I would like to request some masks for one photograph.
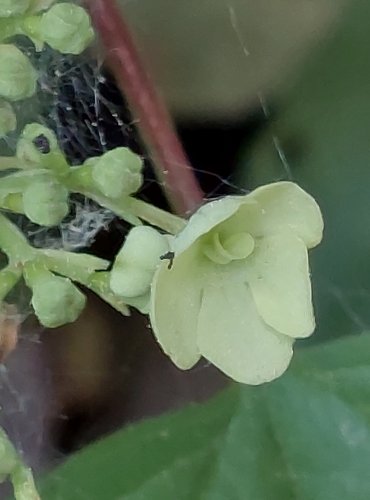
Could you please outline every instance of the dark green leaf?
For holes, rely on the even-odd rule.
[[[55,470],[43,484],[42,495],[47,500],[75,500],[87,498],[91,500],[310,500],[369,500],[370,493],[370,335],[363,335],[336,341],[298,353],[291,369],[279,380],[266,386],[254,387],[234,386],[208,403],[134,425],[109,437],[77,454],[64,465]]]

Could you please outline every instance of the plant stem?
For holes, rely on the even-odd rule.
[[[99,205],[108,209],[134,226],[141,224],[140,219],[166,231],[172,234],[176,234],[184,228],[186,222],[182,218],[139,199],[130,196],[122,197],[118,199],[112,199],[99,193],[90,186],[88,176],[85,180],[75,176],[70,176],[65,180],[65,184],[70,191],[79,193],[97,202]],[[85,187],[82,181],[86,180],[87,187]]]
[[[186,224],[185,220],[177,216],[143,201],[139,199],[131,197],[129,202],[130,212],[139,218],[152,225],[160,228],[171,234],[176,234],[184,228]]]
[[[12,289],[20,279],[22,275],[22,271],[19,267],[13,266],[8,266],[0,271],[0,304],[6,296]]]
[[[127,26],[122,17],[121,12],[114,0],[85,0],[86,6],[89,11],[94,25],[105,49],[108,64],[138,123],[138,128],[148,148],[155,166],[156,175],[172,207],[177,214],[187,217],[203,203],[203,194],[196,179],[192,168],[179,140],[170,116],[141,62],[139,55]]]
[[[23,167],[24,162],[21,162],[17,157],[13,156],[14,157],[0,157],[0,170],[18,169],[22,169]]]
[[[41,500],[36,488],[33,477],[31,469],[30,469],[21,463],[14,471],[11,476],[14,491],[14,495],[16,500]]]
[[[78,254],[58,249],[38,249],[38,253],[41,258],[40,262],[48,268],[46,269],[70,278],[72,280],[84,283],[88,281],[95,271],[101,270],[106,270],[109,266],[109,261],[87,254]]]
[[[10,476],[13,485],[15,500],[41,500],[36,489],[31,470],[25,466],[4,430],[0,427],[0,466],[1,474],[4,478]]]
[[[9,219],[0,213],[0,249],[7,255],[10,265],[33,259],[35,255],[35,249],[32,248],[23,234]]]

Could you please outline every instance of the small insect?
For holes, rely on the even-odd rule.
[[[165,255],[160,256],[160,260],[167,260],[169,261],[168,268],[170,270],[172,268],[174,259],[175,257],[175,253],[172,251],[170,251],[164,254]]]
[[[33,141],[33,143],[40,153],[44,154],[48,154],[51,150],[50,143],[48,139],[44,134],[40,134],[40,135],[36,137]]]

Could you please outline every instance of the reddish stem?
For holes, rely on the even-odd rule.
[[[162,186],[171,205],[175,212],[180,215],[187,215],[199,207],[203,201],[203,194],[196,179],[192,168],[179,140],[170,116],[163,102],[156,91],[153,83],[144,68],[128,28],[124,21],[120,10],[117,6],[115,0],[86,0],[87,8],[91,16],[93,24],[99,35],[105,51],[108,64],[138,123],[138,128],[147,146],[155,167],[157,177]]]

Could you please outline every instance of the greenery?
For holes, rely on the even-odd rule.
[[[72,500],[81,492],[92,500],[142,499],[165,500],[181,499],[286,500],[367,500],[370,489],[368,470],[370,465],[370,389],[368,381],[370,376],[370,335],[366,332],[360,336],[336,341],[300,352],[295,358],[289,371],[275,382],[255,388],[235,385],[207,403],[131,426],[83,450],[54,471],[46,481],[40,483],[42,495],[49,500],[59,499]]]
[[[237,184],[254,190],[245,196],[227,196],[200,207],[188,220],[156,207],[135,197],[143,184],[142,158],[122,146],[74,166],[69,165],[53,130],[33,121],[20,127],[17,121],[24,102],[39,92],[39,72],[23,49],[16,45],[17,36],[28,37],[39,52],[47,45],[63,54],[81,54],[95,38],[88,13],[77,4],[48,0],[0,0],[0,136],[6,138],[10,132],[17,136],[15,155],[0,157],[0,248],[6,259],[0,272],[0,304],[5,308],[10,293],[21,280],[30,290],[32,307],[41,324],[51,329],[77,320],[87,301],[81,286],[88,288],[126,316],[132,307],[149,316],[154,333],[163,350],[180,369],[190,369],[203,356],[234,380],[227,389],[210,401],[127,427],[76,454],[38,483],[42,497],[51,500],[85,497],[94,500],[143,499],[328,500],[367,500],[370,495],[370,384],[369,254],[370,236],[367,225],[369,210],[369,127],[367,71],[363,67],[367,59],[369,4],[354,0],[338,32],[304,70],[301,79],[277,104],[276,117],[241,158]],[[112,263],[89,254],[32,246],[16,223],[15,213],[43,227],[56,227],[69,215],[71,194],[87,197],[125,220],[132,227]],[[39,499],[31,473],[4,432],[0,431],[0,480],[12,480],[16,500]],[[307,251],[320,243],[325,219],[324,243],[313,254],[312,275],[316,320],[312,304],[311,279]],[[317,322],[316,346],[303,347],[300,339],[311,336]],[[296,354],[288,371],[294,348]]]

